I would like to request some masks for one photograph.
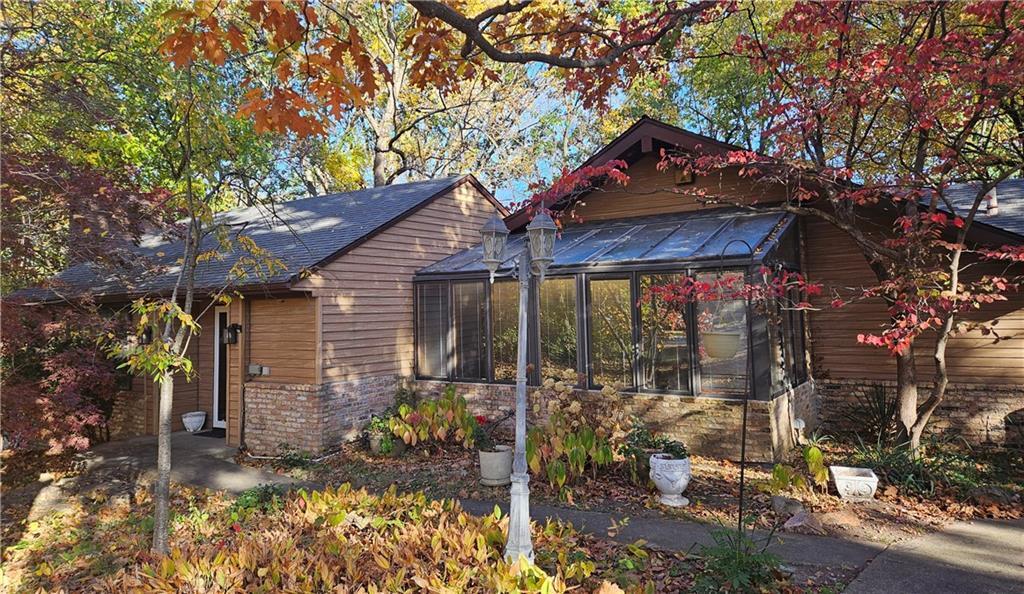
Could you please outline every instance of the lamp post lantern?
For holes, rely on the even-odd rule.
[[[553,260],[554,242],[557,228],[550,216],[543,212],[534,217],[527,229],[528,241],[524,241],[519,256],[515,274],[519,282],[519,307],[515,415],[515,443],[512,474],[509,528],[505,551],[506,561],[517,561],[521,556],[533,561],[533,550],[529,524],[529,477],[525,454],[527,395],[527,352],[529,287],[531,273],[538,275],[538,282],[542,282],[547,268]],[[502,254],[508,234],[507,226],[496,214],[481,230],[483,249],[483,261],[491,273],[491,281],[502,261]]]

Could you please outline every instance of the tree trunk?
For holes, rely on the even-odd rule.
[[[380,187],[388,184],[387,159],[387,153],[386,148],[375,146],[373,160],[373,181],[374,187]]]
[[[908,348],[906,352],[896,356],[897,372],[897,394],[899,406],[899,419],[901,426],[901,437],[908,440],[911,435],[911,430],[917,420],[917,405],[919,392],[916,377],[916,365],[912,348]]]
[[[154,508],[154,526],[152,551],[157,554],[164,555],[168,554],[169,528],[169,512],[171,457],[171,432],[174,386],[173,373],[165,372],[159,382],[160,388],[158,430],[157,479],[153,492]]]

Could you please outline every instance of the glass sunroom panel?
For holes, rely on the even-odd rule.
[[[434,282],[417,284],[417,366],[418,374],[425,377],[447,377],[447,366],[448,296],[448,282]]]
[[[589,280],[590,314],[588,327],[590,332],[589,343],[591,377],[593,385],[600,386],[621,382],[626,389],[634,386],[633,374],[632,302],[629,278],[616,278],[614,279],[593,279]]]
[[[685,277],[681,274],[656,274],[640,276],[641,302],[640,306],[642,347],[641,356],[641,379],[643,388],[651,390],[690,392],[690,354],[686,306],[670,306],[650,292],[652,288],[679,282]]]
[[[453,283],[452,288],[455,347],[454,377],[460,379],[486,379],[486,305],[483,281]]]
[[[502,382],[508,382],[515,381],[517,358],[518,322],[518,282],[506,280],[494,282],[491,286],[491,320],[493,375],[495,381]]]
[[[698,303],[696,307],[696,319],[698,343],[698,359],[702,392],[728,394],[742,394],[746,384],[745,380],[748,369],[749,337],[747,331],[746,306],[743,300],[721,299]],[[708,282],[736,278],[738,283],[742,282],[742,272],[725,270],[722,274],[708,273],[697,275],[698,280]]]
[[[567,369],[577,369],[577,358],[578,348],[576,282],[574,277],[547,278],[540,286],[539,296],[540,340],[540,365],[542,378],[552,377]]]

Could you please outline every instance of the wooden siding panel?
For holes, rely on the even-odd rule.
[[[320,300],[322,381],[329,382],[385,375],[410,375],[413,371],[413,295],[412,278],[417,270],[479,242],[479,230],[496,208],[470,184],[463,184],[325,266],[316,274],[300,283],[297,288],[311,290]]]
[[[626,170],[631,180],[625,187],[610,183],[603,190],[594,192],[583,198],[575,210],[584,222],[671,213],[687,212],[709,208],[716,208],[724,205],[705,205],[689,192],[703,191],[707,198],[716,196],[751,203],[776,203],[786,199],[786,189],[780,185],[756,184],[738,175],[738,168],[727,169],[716,175],[698,177],[693,184],[675,186],[673,171],[657,171],[658,156],[651,155],[641,159]]]
[[[254,377],[251,381],[275,383],[294,383],[311,384],[316,383],[316,348],[317,340],[315,304],[317,299],[305,296],[278,299],[258,299],[249,301],[249,362],[271,367],[271,375]]]
[[[839,379],[895,380],[895,361],[885,350],[858,344],[857,334],[880,330],[888,318],[883,301],[853,303],[839,310],[832,310],[823,302],[821,311],[811,312],[809,316],[812,345],[812,360],[818,377]],[[976,321],[997,321],[995,328],[1004,340],[997,343],[974,330],[951,338],[947,350],[947,366],[951,381],[969,383],[1024,384],[1024,293],[1009,295],[1009,300],[986,305],[964,318]],[[841,232],[822,221],[807,220],[805,225],[807,252],[807,271],[810,278],[827,286],[860,287],[872,283],[875,276],[854,243]],[[915,342],[919,381],[928,382],[934,371],[931,355],[934,342],[934,333],[928,333]]]

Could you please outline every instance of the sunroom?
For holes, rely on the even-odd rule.
[[[686,276],[707,281],[727,275],[760,276],[762,268],[799,270],[799,238],[795,217],[781,213],[718,209],[568,225],[556,238],[554,259],[542,283],[532,282],[529,303],[529,383],[534,386],[568,368],[577,371],[579,389],[596,390],[613,383],[657,424],[677,424],[688,415],[683,409],[715,398],[727,407],[745,398],[766,404],[807,381],[803,312],[776,302],[747,304],[744,299],[721,299],[669,307],[654,297],[654,288],[678,282]],[[418,380],[495,385],[515,382],[519,283],[511,276],[526,233],[510,234],[501,265],[492,284],[479,244],[420,270],[415,277],[415,372]],[[732,431],[732,423],[719,414],[709,421],[708,430]],[[775,433],[767,416],[760,431]]]

